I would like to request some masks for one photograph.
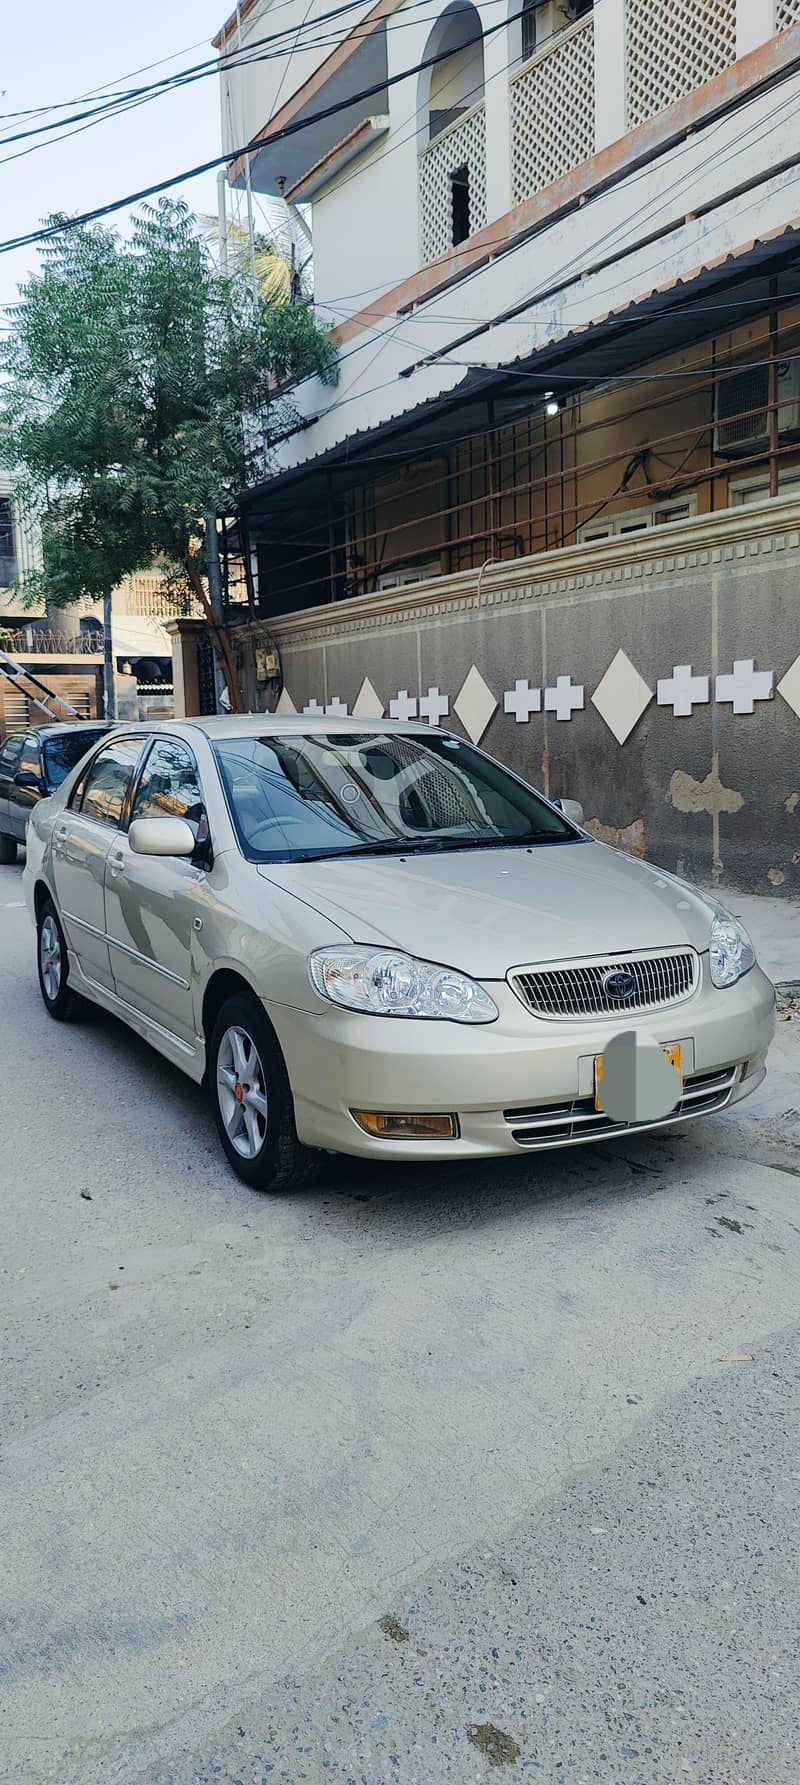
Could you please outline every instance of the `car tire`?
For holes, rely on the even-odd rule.
[[[81,1015],[83,1001],[69,987],[69,972],[68,951],[63,931],[53,903],[48,897],[42,903],[37,922],[37,963],[42,997],[49,1015],[58,1021],[72,1021]]]
[[[17,858],[17,843],[15,839],[9,835],[0,833],[0,865],[11,865],[15,863]]]
[[[275,1193],[297,1189],[312,1181],[319,1171],[320,1155],[300,1144],[296,1131],[293,1100],[285,1063],[269,1022],[256,998],[243,993],[227,999],[214,1021],[209,1045],[207,1076],[218,1132],[227,1158],[239,1177],[253,1189]]]

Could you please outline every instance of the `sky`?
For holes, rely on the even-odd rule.
[[[36,5],[6,8],[0,71],[0,136],[27,127],[27,120],[9,120],[6,114],[79,97],[92,89],[141,84],[126,78],[147,64],[158,63],[142,80],[158,79],[213,54],[211,40],[231,10],[226,0],[140,0],[128,7],[110,6],[100,0],[38,0]],[[2,159],[30,146],[26,143],[0,146],[0,238],[5,239],[33,229],[52,211],[78,212],[110,201],[220,153],[219,82],[214,74],[183,91],[162,96],[122,117],[97,124],[66,140],[11,161]],[[0,307],[15,302],[18,284],[39,265],[37,249],[0,254]],[[216,213],[216,174],[212,172],[176,189],[196,211]]]

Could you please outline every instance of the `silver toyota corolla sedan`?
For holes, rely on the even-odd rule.
[[[737,918],[669,874],[600,845],[561,810],[483,753],[441,729],[349,719],[255,717],[196,720],[115,730],[31,814],[24,887],[37,932],[41,995],[53,1018],[74,1017],[86,999],[116,1014],[209,1091],[226,1157],[245,1181],[256,1188],[282,1190],[305,1180],[324,1151],[398,1159],[466,1159],[563,1146],[721,1110],[759,1085],[774,1027],[774,993]]]

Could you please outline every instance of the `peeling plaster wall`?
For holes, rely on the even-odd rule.
[[[338,697],[351,710],[367,675],[385,709],[401,688],[416,696],[435,686],[450,698],[449,727],[462,730],[452,706],[474,664],[498,703],[479,744],[550,794],[579,798],[595,835],[693,879],[783,896],[800,895],[800,717],[780,695],[756,704],[753,714],[738,714],[714,699],[714,676],[744,657],[773,672],[775,687],[800,654],[800,501],[796,497],[701,519],[633,540],[545,556],[477,575],[445,578],[421,591],[350,603],[269,623],[281,647],[286,690],[299,711],[313,696],[320,704]],[[653,698],[622,745],[592,702],[592,694],[620,647],[652,690],[681,663],[710,678],[711,700],[682,718]],[[503,710],[504,694],[521,677],[544,689],[562,674],[584,688],[584,706],[565,722],[543,711],[521,724]],[[244,679],[251,705],[261,705],[248,651],[244,657]]]

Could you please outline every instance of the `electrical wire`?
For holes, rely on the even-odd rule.
[[[343,38],[341,32],[325,35],[314,34],[320,24],[331,22],[362,5],[364,0],[350,0],[315,19],[309,19],[308,11],[314,0],[310,0],[304,20],[218,57],[205,60],[143,87],[97,95],[104,102],[65,119],[58,119],[0,138],[0,148],[54,131],[63,131],[65,136],[75,133],[65,129],[66,125],[100,122],[164,94],[213,76],[226,75],[262,62],[287,58],[287,67],[273,105],[282,89],[294,53],[301,45],[301,33],[308,31],[308,44],[314,48],[337,47],[343,42],[357,42],[372,35],[375,27],[367,18],[359,20]],[[417,27],[421,21],[407,14],[431,6],[431,0],[407,0],[403,17],[393,24],[386,23],[386,29],[394,32]],[[439,16],[434,9],[429,16],[433,25]],[[3,159],[10,161],[19,157],[10,156]],[[47,146],[38,142],[34,148]],[[62,135],[51,140],[62,141]],[[490,5],[501,0],[488,0]],[[236,150],[234,156],[246,151]]]
[[[459,289],[468,284],[484,270],[485,259],[497,249],[502,249],[504,254],[513,254],[523,247],[532,239],[530,235],[524,236],[520,241],[509,244],[505,236],[494,239],[482,232],[483,238],[480,249],[481,262],[479,266],[464,273],[459,279]],[[357,292],[336,296],[322,301],[322,308],[327,309],[363,296],[369,296],[376,292],[385,292],[385,286],[376,286]],[[652,164],[648,163],[632,173],[622,175],[628,192],[652,174]],[[730,153],[720,161],[714,156],[687,171],[686,176],[693,178],[709,164],[722,166],[738,152],[739,144],[738,139]],[[779,102],[768,115],[768,119],[782,120],[784,111],[795,109],[796,101],[793,95]],[[696,132],[694,137],[689,137],[670,152],[677,157],[692,153],[696,147]],[[713,120],[705,129],[710,139],[719,130],[724,128],[729,119],[727,115]],[[338,182],[337,190],[341,191],[351,180],[358,177],[359,170],[357,169]],[[344,321],[350,321],[369,314],[369,310],[358,310],[345,316]],[[592,245],[593,249],[610,239],[613,232],[609,231]],[[602,194],[589,196],[587,203],[593,204],[603,197],[608,185],[607,181]],[[634,214],[634,221],[643,214],[651,214],[647,203]],[[375,156],[375,163],[392,152],[394,145],[389,145],[380,156]],[[683,176],[679,175],[668,191],[676,191]],[[747,128],[754,129],[767,120],[759,120]],[[503,318],[504,324],[517,321],[515,317]],[[481,318],[465,318],[466,321],[484,322]],[[512,63],[508,63],[499,73],[507,72]],[[418,321],[419,312],[415,311],[413,320]],[[423,317],[425,321],[434,319],[430,317]],[[375,312],[382,316],[386,312]],[[451,320],[443,316],[441,320]],[[525,326],[524,321],[517,326]]]
[[[363,89],[304,118],[292,120],[275,131],[261,134],[240,147],[217,156],[124,197],[69,218],[62,218],[37,230],[0,242],[0,253],[10,252],[70,231],[134,205],[250,153],[255,154],[272,143],[283,141],[332,116],[378,94],[418,73],[449,59],[451,50],[442,50],[401,71],[387,76]],[[508,21],[504,17],[495,25],[487,27],[483,34],[484,38],[506,27]]]
[[[498,470],[506,458],[516,459],[520,450],[513,435],[525,417],[498,423],[494,428],[478,429],[440,441],[428,442],[415,454],[407,448],[397,455],[381,454],[381,462],[394,456],[408,463],[416,459],[424,461],[431,458],[440,450],[471,446],[477,440],[485,442],[493,437],[501,442],[497,462]],[[627,409],[599,424],[592,420],[571,429],[570,438],[573,443],[584,434],[593,435],[598,429],[612,426],[621,419],[630,420],[641,412],[652,414],[653,410],[693,396],[700,396],[755,365],[768,366],[770,362],[738,359],[732,367],[720,373],[708,364],[709,376],[696,383],[689,389],[657,398],[639,411]],[[610,453],[582,463],[581,472],[596,471],[616,462],[619,454]],[[529,485],[517,485],[502,494],[518,493],[524,489],[558,483],[562,473],[556,472],[535,480]],[[779,331],[780,343],[796,340],[800,331],[800,322],[788,322]],[[685,440],[687,428],[681,428],[651,444],[667,445],[673,441]],[[441,477],[437,476],[421,484],[415,484],[415,494],[441,486]],[[787,352],[782,345],[779,358],[784,365],[800,359],[800,353]],[[396,525],[391,530],[399,531],[417,524],[418,517]],[[382,503],[391,507],[393,501],[403,501],[405,496],[401,493],[395,498],[383,496]],[[598,395],[598,389],[584,389],[580,394],[581,400]],[[748,411],[739,416],[727,416],[726,421],[744,419]],[[779,408],[788,405],[794,398],[780,399]],[[706,355],[712,353],[712,343],[705,343],[704,348]],[[506,449],[502,445],[503,435],[510,436]],[[544,418],[540,410],[535,418],[543,424]],[[645,374],[635,382],[644,383],[649,376]],[[603,380],[599,386],[600,392],[608,387]],[[675,470],[676,477],[683,468],[683,462]],[[313,526],[305,531],[309,537],[315,530]],[[543,430],[541,446],[543,451],[546,437]],[[378,475],[373,481],[379,485],[381,480]],[[292,543],[302,544],[302,537]],[[528,453],[532,450],[529,438]],[[701,435],[708,431],[703,427]]]
[[[753,129],[760,128],[765,121],[759,119],[756,124],[751,125],[737,140],[736,144],[726,157],[710,156],[699,166],[679,175],[672,187],[668,188],[662,205],[657,208],[664,211],[674,200],[674,192],[689,178],[694,179],[704,166],[712,164],[718,168],[725,165],[733,156],[741,151],[742,142]],[[353,400],[362,400],[366,394],[376,394],[381,388],[388,388],[396,383],[396,374],[384,381],[383,386],[376,386],[369,392],[351,393],[333,400],[323,411],[326,420]],[[598,247],[605,246],[616,233],[616,230],[609,230],[595,240],[580,256],[576,255],[560,272],[569,274],[580,267],[580,259],[595,252]],[[772,110],[768,117],[773,121],[762,132],[762,136],[767,136],[777,129],[782,121],[782,115],[789,105],[794,105],[794,99],[791,95],[789,101],[785,100]],[[433,367],[440,363],[453,353],[454,349],[464,343],[460,342],[444,349],[438,354],[427,354],[419,365],[425,369]],[[504,325],[505,317],[501,314],[482,323],[474,332],[475,334],[486,333],[495,327]],[[627,235],[635,232],[636,224],[643,212],[650,216],[655,214],[648,205],[644,205],[631,217]],[[526,309],[541,295],[541,291],[528,294],[523,305],[517,307]],[[761,204],[760,194],[750,205],[742,208],[739,213],[740,217]],[[660,261],[640,270],[640,277],[648,272],[656,269],[662,264]],[[294,430],[288,430],[287,439],[293,433],[304,431],[309,424],[305,421]],[[454,362],[464,364],[471,370],[481,369],[481,362]],[[477,275],[474,271],[464,275],[460,282],[460,286],[468,282]],[[363,351],[365,343],[363,342],[342,357],[347,359],[355,351]],[[507,252],[511,253],[518,252],[525,242],[512,245]],[[491,369],[496,375],[499,370],[504,376],[509,368],[495,368]],[[582,275],[586,270],[585,265],[579,269]],[[415,326],[418,318],[415,313],[413,320]],[[408,346],[412,345],[409,339]],[[760,136],[755,140],[761,140]]]

